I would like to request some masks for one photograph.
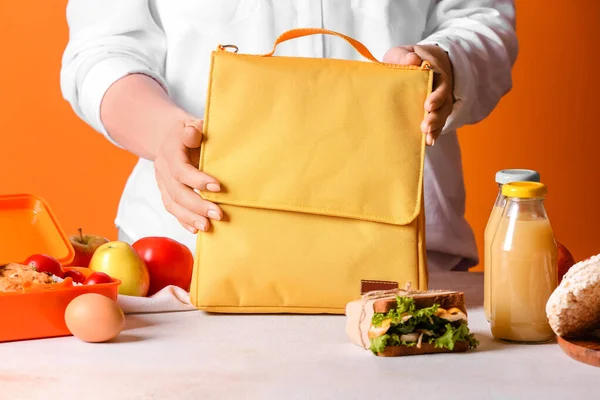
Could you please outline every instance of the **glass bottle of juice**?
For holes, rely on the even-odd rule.
[[[491,266],[490,259],[492,238],[497,228],[497,225],[505,205],[505,198],[502,193],[502,188],[504,184],[520,181],[525,181],[540,182],[540,175],[537,171],[529,169],[507,169],[496,172],[495,180],[498,186],[498,193],[484,232],[484,313],[488,322],[490,321],[489,298],[489,281]]]
[[[537,182],[515,182],[503,185],[502,193],[506,198],[506,204],[498,223],[497,229],[492,239],[491,250],[491,261],[493,266],[490,276],[490,320],[492,335],[499,340],[527,343],[542,343],[554,339],[554,333],[549,325],[544,307],[557,285],[557,246],[552,229],[543,204],[547,190],[544,184]]]

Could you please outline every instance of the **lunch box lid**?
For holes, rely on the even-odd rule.
[[[58,260],[61,265],[68,265],[74,258],[74,249],[68,237],[63,230],[47,201],[37,195],[29,194],[6,194],[0,196],[0,265],[12,262],[23,263],[29,256],[40,253],[49,255]]]

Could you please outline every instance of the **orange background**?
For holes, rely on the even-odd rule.
[[[468,197],[467,216],[475,231],[481,253],[483,231],[496,194],[494,173],[501,168],[532,168],[538,170],[549,189],[547,208],[557,239],[568,246],[577,260],[600,252],[600,202],[597,108],[600,84],[594,72],[598,62],[597,18],[600,13],[600,2],[588,0],[583,8],[580,2],[552,2],[556,7],[541,6],[539,1],[517,0],[517,30],[520,42],[520,52],[514,71],[514,87],[489,118],[479,124],[460,129]],[[116,231],[113,222],[122,188],[136,160],[134,156],[116,148],[76,117],[67,102],[62,99],[59,86],[60,59],[69,35],[65,19],[65,1],[27,2],[0,0],[0,37],[2,41],[2,61],[0,65],[0,193],[32,192],[48,200],[68,234],[79,228],[116,240]]]

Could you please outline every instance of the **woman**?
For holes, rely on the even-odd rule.
[[[62,92],[80,117],[114,144],[138,156],[139,160],[127,182],[116,217],[120,240],[131,242],[145,236],[156,235],[169,236],[195,249],[195,233],[201,234],[224,215],[218,206],[201,198],[193,189],[220,191],[219,179],[198,171],[197,165],[208,72],[209,53],[220,43],[234,43],[245,53],[267,53],[280,33],[296,27],[322,27],[349,35],[364,43],[376,57],[386,62],[417,65],[427,59],[439,73],[433,92],[423,106],[428,113],[421,126],[428,143],[425,165],[425,188],[426,234],[429,263],[431,269],[465,269],[478,263],[477,250],[472,230],[464,217],[465,197],[460,151],[456,129],[463,125],[475,123],[486,117],[512,86],[511,72],[517,53],[514,3],[507,0],[252,0],[70,0],[67,9],[70,38],[64,54],[61,81]],[[278,46],[278,55],[360,59],[358,54],[340,38],[315,35]]]

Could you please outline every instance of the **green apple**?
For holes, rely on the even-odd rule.
[[[89,264],[89,268],[94,271],[103,272],[113,278],[119,279],[121,283],[118,290],[118,294],[125,295],[142,297],[146,296],[149,289],[149,273],[146,264],[130,244],[120,241],[113,241],[104,244],[97,248],[92,257]]]

